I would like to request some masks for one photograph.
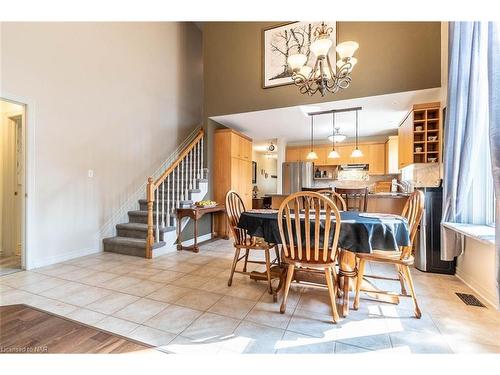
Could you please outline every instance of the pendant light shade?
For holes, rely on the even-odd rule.
[[[339,154],[336,150],[332,150],[328,155],[328,157],[329,159],[340,158],[340,156]]]
[[[335,140],[336,142],[335,136],[332,136],[332,149],[328,155],[328,158],[331,159],[338,158],[340,157],[339,153],[335,150]],[[335,130],[335,114],[336,113],[332,112],[332,130]],[[338,128],[337,129],[338,131]]]
[[[315,151],[310,151],[307,156],[306,159],[310,160],[314,160],[319,158],[318,157]]]
[[[306,159],[309,160],[313,160],[318,159],[318,157],[315,151],[314,152],[313,139],[314,134],[313,132],[314,120],[314,116],[311,116],[311,146],[310,151],[307,156]]]
[[[351,156],[351,157],[355,158],[362,157],[363,155],[362,151],[359,149],[358,144],[358,134],[359,130],[358,115],[358,110],[356,110],[356,126],[355,145],[355,149],[352,151]]]

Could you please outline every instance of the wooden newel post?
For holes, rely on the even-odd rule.
[[[147,229],[146,252],[146,258],[151,259],[152,257],[152,252],[154,241],[154,231],[153,214],[154,192],[154,187],[153,178],[149,176],[147,187],[147,209],[148,213],[147,218]]]

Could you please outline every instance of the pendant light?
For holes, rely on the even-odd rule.
[[[328,157],[329,159],[338,158],[340,157],[339,153],[335,150],[335,137],[332,137],[332,150],[328,155]],[[335,112],[332,112],[332,128],[334,131],[335,127]]]
[[[351,156],[352,157],[356,158],[358,157],[362,157],[363,155],[362,151],[359,149],[358,144],[358,130],[359,126],[358,121],[358,110],[356,110],[356,126],[355,145],[355,149],[352,151]]]
[[[313,139],[313,124],[314,116],[311,116],[311,147],[310,151],[305,159],[312,160],[318,159],[318,157],[315,151],[314,152]]]

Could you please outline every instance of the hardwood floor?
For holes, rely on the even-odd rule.
[[[0,306],[0,353],[127,353],[154,350],[150,346],[142,344],[93,328],[84,325],[25,305]]]

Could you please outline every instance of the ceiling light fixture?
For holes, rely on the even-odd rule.
[[[358,121],[358,110],[356,110],[356,126],[355,145],[355,149],[352,151],[351,156],[356,158],[358,157],[362,157],[363,155],[362,151],[359,149],[358,144],[358,130],[359,126]]]
[[[313,95],[319,91],[322,97],[328,92],[335,93],[342,89],[349,87],[351,80],[351,72],[358,59],[352,57],[360,45],[353,41],[347,41],[340,44],[335,48],[340,58],[332,68],[328,53],[333,43],[330,38],[333,28],[327,26],[323,21],[321,26],[316,27],[314,32],[315,40],[310,46],[310,50],[316,56],[316,60],[312,66],[307,65],[308,56],[300,53],[291,55],[287,58],[287,63],[293,72],[292,77],[294,84],[298,86],[300,93],[304,94]]]
[[[339,153],[335,150],[335,145],[336,139],[335,141],[335,136],[332,136],[332,151],[328,154],[328,158],[331,159],[336,158],[340,158],[340,157]],[[335,129],[335,112],[332,112],[332,128]],[[338,128],[337,129],[338,131]],[[329,138],[330,140],[330,137]]]
[[[318,159],[318,157],[315,151],[314,152],[313,139],[314,134],[313,132],[314,120],[314,116],[311,116],[311,140],[310,144],[311,146],[310,151],[305,159],[312,160]]]
[[[333,133],[333,134],[327,137],[330,142],[341,142],[345,140],[346,139],[346,135],[340,133],[340,129],[341,128],[338,127],[334,128]]]

